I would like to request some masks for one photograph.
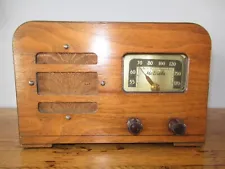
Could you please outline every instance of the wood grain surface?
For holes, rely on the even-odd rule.
[[[224,125],[225,113],[225,109],[211,109],[208,111],[207,130],[205,145],[202,147],[173,147],[172,144],[86,144],[64,145],[56,145],[51,148],[44,148],[22,149],[19,143],[18,122],[17,114],[15,109],[0,109],[0,168],[26,168],[31,169],[54,168],[59,169],[57,168],[94,169],[181,169],[225,169],[225,130]]]
[[[36,56],[36,63],[39,64],[97,64],[97,58],[96,54],[92,53],[38,53]]]
[[[105,23],[101,22],[97,23],[49,22],[29,22],[20,26],[15,33],[13,43],[14,58],[16,85],[20,135],[21,142],[25,144],[42,143],[44,139],[46,144],[58,142],[68,143],[73,142],[171,142],[204,142],[204,137],[206,126],[209,74],[211,43],[209,35],[205,29],[198,25],[187,23]],[[127,53],[183,53],[187,55],[189,60],[188,85],[188,90],[183,93],[163,93],[159,94],[127,93],[122,90],[123,68],[123,56]],[[40,113],[37,108],[39,102],[95,102],[99,105],[97,112],[93,114],[71,114],[72,119],[69,121],[65,120],[65,114],[53,113]],[[74,88],[70,87],[70,83],[66,83],[69,78],[65,78],[58,88],[57,83],[52,83],[57,73],[75,73],[97,73],[97,83],[98,93],[87,95],[75,95]],[[35,62],[37,53],[95,53],[98,58],[97,64],[90,65],[70,64],[36,64]],[[185,136],[174,136],[168,129],[168,120],[172,118],[182,118],[187,126],[187,132]],[[142,120],[144,128],[140,135],[134,137],[128,132],[126,124],[129,117],[136,117]],[[37,95],[37,83],[32,86],[27,85],[30,80],[37,81],[36,77],[37,73],[45,80],[40,81],[39,76],[38,88],[42,90],[42,95]],[[70,48],[66,50],[63,46],[68,43]],[[101,81],[105,81],[105,85],[101,85]],[[42,76],[47,73],[49,76]]]
[[[37,73],[37,90],[38,94],[43,95],[92,95],[97,94],[98,90],[98,84],[97,86],[98,80],[97,73],[90,72],[86,73],[59,73],[51,72],[49,73]]]
[[[38,110],[42,113],[65,113],[69,114],[74,113],[95,113],[97,110],[97,103],[89,102],[71,102],[73,103],[65,102],[54,102],[52,103],[42,102],[38,104]]]

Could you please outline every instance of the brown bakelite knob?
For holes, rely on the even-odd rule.
[[[129,120],[128,118],[127,124],[128,130],[131,134],[136,135],[137,135],[142,131],[143,127],[142,123],[141,122],[138,118],[130,118]]]
[[[178,119],[171,119],[169,122],[169,130],[175,134],[176,135],[185,135],[186,130],[186,126],[183,121],[184,120]]]

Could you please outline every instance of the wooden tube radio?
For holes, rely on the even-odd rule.
[[[209,81],[209,77],[211,42],[210,37],[206,30],[197,24],[187,23],[121,23],[99,22],[49,22],[33,21],[21,25],[16,31],[14,35],[13,45],[17,100],[20,140],[21,144],[25,147],[48,147],[54,144],[81,143],[172,143],[176,145],[198,145],[204,142],[206,127],[207,105]]]

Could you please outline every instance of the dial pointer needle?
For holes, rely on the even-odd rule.
[[[144,71],[140,68],[143,73],[144,74],[146,79],[150,85],[153,85],[154,83],[149,76],[146,75]]]
[[[146,79],[150,85],[151,86],[151,90],[154,91],[160,91],[160,86],[156,83],[154,83],[150,77],[146,75],[144,71],[140,68],[143,73],[144,74]]]

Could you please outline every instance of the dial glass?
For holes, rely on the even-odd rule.
[[[188,60],[186,56],[182,54],[128,54],[124,56],[123,68],[124,66],[123,85],[123,89],[127,92],[184,92],[187,87],[187,76]]]

